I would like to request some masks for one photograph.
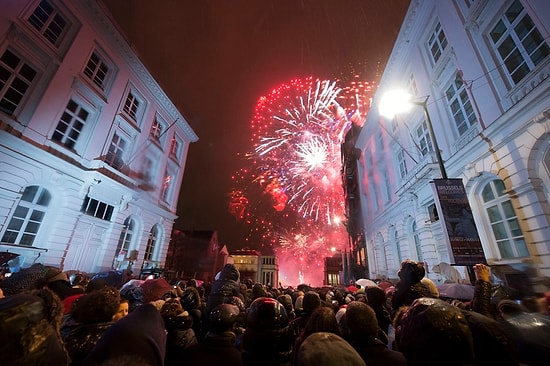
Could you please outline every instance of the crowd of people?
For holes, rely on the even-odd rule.
[[[0,351],[3,365],[101,366],[122,365],[152,366],[163,365],[287,366],[360,365],[410,366],[423,365],[547,365],[550,361],[550,292],[522,298],[495,298],[488,265],[479,264],[474,267],[476,277],[473,299],[442,298],[434,283],[427,278],[422,263],[406,259],[401,265],[396,283],[389,286],[313,287],[305,285],[283,288],[242,281],[236,265],[226,264],[213,283],[200,283],[196,279],[167,281],[164,277],[144,280],[125,277],[116,282],[100,276],[88,276],[76,273],[69,276],[58,268],[36,265],[0,281]]]

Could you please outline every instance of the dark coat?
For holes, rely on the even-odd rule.
[[[219,279],[214,282],[208,296],[208,297],[204,313],[205,320],[209,315],[211,310],[218,305],[223,304],[233,296],[238,296],[242,301],[242,296],[240,291],[239,276],[239,272],[237,268],[234,264],[226,264],[220,273]]]
[[[227,331],[229,332],[218,333],[208,332],[203,341],[199,344],[193,345],[186,349],[183,357],[180,361],[185,360],[185,364],[199,366],[223,365],[226,366],[242,366],[243,363],[241,350],[236,347],[236,337],[233,332]]]
[[[100,323],[86,324],[75,323],[61,327],[61,335],[68,353],[71,359],[71,366],[81,365],[82,362],[106,331],[113,323],[111,322],[104,322]]]
[[[175,317],[163,317],[167,333],[165,364],[167,366],[181,364],[182,359],[185,349],[198,343],[195,333],[192,327],[193,321],[190,316],[177,316]]]
[[[352,338],[347,337],[345,338],[359,354],[368,366],[407,366],[407,361],[404,355],[400,352],[389,349],[384,343],[377,339],[370,341],[363,336]]]

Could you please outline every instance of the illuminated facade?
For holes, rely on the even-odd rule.
[[[408,114],[400,114],[390,120],[379,115],[378,104],[384,92],[398,88],[405,89],[415,98],[428,98],[427,107],[448,176],[463,180],[486,258],[494,273],[510,285],[516,275],[530,278],[534,287],[540,279],[550,275],[550,101],[550,27],[550,3],[544,0],[466,1],[462,0],[428,1],[412,0],[356,146],[362,151],[358,166],[359,172],[362,214],[366,239],[369,274],[371,278],[395,278],[401,261],[407,258],[425,262],[431,278],[439,282],[445,278],[433,272],[433,267],[441,262],[450,263],[449,252],[445,243],[430,181],[441,176],[422,108],[414,105]],[[463,268],[459,268],[463,277],[468,280]]]
[[[7,0],[2,2],[2,17],[0,21],[0,250],[20,254],[18,258],[10,262],[12,269],[27,267],[34,262],[93,273],[111,269],[141,269],[163,267],[176,213],[176,207],[190,143],[198,140],[195,133],[119,32],[101,2],[48,0],[36,1]]]
[[[246,249],[235,250],[232,254],[233,262],[238,269],[240,274],[240,281],[243,283],[248,280],[254,283],[260,283],[264,285],[270,285],[277,288],[279,284],[278,271],[278,265],[275,256],[263,256],[259,251]]]

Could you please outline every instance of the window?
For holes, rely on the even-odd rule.
[[[141,103],[132,92],[129,92],[126,99],[123,109],[133,120],[137,122],[137,116],[139,108]]]
[[[71,99],[68,103],[66,108],[62,115],[52,136],[52,140],[56,141],[70,149],[74,149],[76,143],[86,125],[89,116],[89,112],[81,106],[78,102],[73,99]]]
[[[505,191],[505,187],[503,181],[499,179],[488,182],[482,192],[482,197],[484,208],[491,226],[493,236],[499,251],[502,258],[507,259],[522,257],[528,257],[529,255],[523,234],[517,217],[511,201]]]
[[[426,121],[423,121],[416,129],[416,134],[418,147],[423,157],[427,155],[430,151],[434,151],[431,140],[429,134]]]
[[[164,131],[163,125],[161,124],[157,118],[155,118],[151,127],[150,134],[150,138],[159,143],[162,135]]]
[[[124,223],[118,242],[113,263],[113,268],[119,268],[121,263],[127,255],[134,235],[135,223],[133,219],[127,218]]]
[[[110,221],[114,210],[113,206],[95,199],[86,196],[80,211],[88,215],[108,221]]]
[[[406,163],[405,156],[403,149],[402,149],[398,151],[397,156],[398,163],[399,167],[400,177],[403,178],[407,175],[408,170],[407,169]]]
[[[15,209],[13,215],[8,224],[1,241],[5,243],[16,244],[24,246],[32,246],[37,235],[51,200],[51,195],[47,190],[39,186],[29,186],[25,188],[19,203]]]
[[[417,226],[416,221],[413,221],[411,226],[414,243],[417,255],[417,261],[423,262],[424,260],[422,251],[422,247]]]
[[[512,4],[490,32],[490,38],[509,76],[514,83],[518,83],[536,66],[545,58],[550,54],[550,48],[521,4],[520,1],[516,0]]]
[[[127,148],[128,142],[122,137],[121,137],[119,133],[115,132],[110,145],[106,157],[104,161],[114,168],[118,170],[122,169],[124,165],[124,158],[125,152]]]
[[[437,63],[443,52],[446,48],[448,44],[447,40],[440,23],[438,22],[433,33],[429,39],[428,44],[434,63]]]
[[[159,231],[157,227],[159,225],[154,225],[156,226],[153,226],[149,234],[148,240],[146,246],[144,257],[144,261],[149,261],[153,260],[153,256],[156,245],[159,239]]]
[[[97,51],[94,51],[90,57],[88,61],[84,70],[84,74],[96,85],[102,90],[105,91],[108,80],[110,69],[106,63],[101,57]]]
[[[172,183],[173,178],[171,174],[167,170],[165,173],[165,178],[164,176],[163,184],[161,190],[161,200],[166,203],[170,203],[169,201],[171,198],[171,193],[173,185],[173,181]]]
[[[0,110],[12,116],[20,104],[23,98],[31,86],[33,81],[37,75],[37,71],[14,53],[6,48],[0,59]]]
[[[62,36],[67,28],[67,22],[63,15],[58,12],[58,10],[53,7],[49,1],[42,0],[35,9],[28,19],[28,22],[41,34],[45,37],[45,39],[55,46],[59,46]]]
[[[460,135],[462,135],[473,125],[477,122],[473,107],[471,103],[462,79],[459,73],[457,73],[453,82],[448,88],[446,92],[447,101],[448,101],[455,124]]]
[[[175,133],[174,136],[172,138],[170,149],[170,156],[175,159],[177,160],[180,158],[181,146],[182,145],[180,140]]]

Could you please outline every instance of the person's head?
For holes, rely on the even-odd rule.
[[[310,335],[303,341],[297,351],[295,365],[300,366],[366,366],[365,362],[357,352],[350,344],[337,334],[326,332],[318,332]]]
[[[415,300],[410,306],[400,308],[394,320],[395,336],[395,346],[397,350],[403,353],[411,366],[420,365],[439,365],[443,360],[446,365],[465,365],[473,363],[473,344],[472,335],[467,322],[461,310],[440,299],[423,297]]]
[[[328,332],[340,335],[340,330],[334,311],[332,307],[324,306],[319,306],[312,312],[304,328],[303,334],[303,338],[304,338],[313,333],[320,332]]]
[[[42,290],[24,291],[0,299],[0,352],[3,364],[7,362],[11,365],[18,366],[45,364],[44,360],[48,360],[48,364],[67,365],[70,360],[59,334],[59,330],[63,314],[63,307],[60,299],[54,292],[47,288],[40,289]]]
[[[114,321],[120,320],[122,318],[128,315],[129,311],[129,300],[124,298],[121,298],[119,305],[118,312],[114,315],[113,320]]]
[[[320,297],[318,293],[314,291],[309,291],[305,293],[302,304],[303,308],[303,312],[307,314],[311,314],[315,309],[321,306],[321,302]]]
[[[405,259],[407,260],[402,261],[400,268],[398,272],[398,276],[401,280],[411,284],[419,283],[425,275],[425,270],[423,264],[409,259]]]
[[[217,305],[210,313],[209,320],[209,330],[215,333],[219,333],[224,332],[231,331],[234,329],[236,322],[239,317],[241,312],[238,306],[226,303],[226,304]]]
[[[275,299],[266,297],[261,297],[254,300],[251,304],[248,311],[246,322],[246,328],[267,329],[279,329],[288,325],[289,321],[286,311],[283,305]]]
[[[219,274],[219,280],[227,280],[238,281],[240,277],[240,274],[238,269],[235,265],[231,263],[226,263],[222,269]]]
[[[121,299],[120,296],[120,292],[115,287],[106,286],[105,288],[87,293],[76,299],[72,304],[71,313],[74,320],[79,323],[88,324],[107,322],[111,322],[118,311]]]
[[[378,333],[378,322],[374,310],[368,305],[359,301],[353,301],[348,304],[344,315],[346,322],[348,334],[353,337],[360,337],[370,341],[374,340]]]
[[[366,288],[365,292],[368,305],[369,305],[373,308],[377,308],[381,307],[385,305],[387,301],[387,298],[385,292],[381,287],[375,286],[370,286]]]

